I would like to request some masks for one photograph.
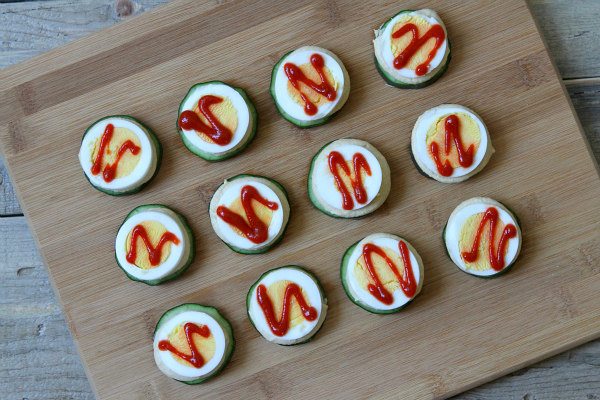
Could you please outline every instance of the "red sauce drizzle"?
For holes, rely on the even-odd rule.
[[[211,112],[210,107],[212,105],[221,103],[223,99],[219,97],[211,95],[205,95],[200,98],[198,102],[198,107],[200,111],[210,124],[210,126],[206,125],[194,111],[186,110],[181,113],[178,123],[181,129],[190,130],[203,133],[211,139],[215,144],[224,146],[230,143],[233,135],[230,129],[224,126],[215,115]]]
[[[209,328],[205,325],[199,326],[191,322],[187,322],[184,326],[184,331],[191,354],[186,354],[181,352],[174,347],[169,340],[161,340],[158,344],[158,349],[162,351],[169,351],[191,364],[196,368],[201,368],[205,362],[201,354],[198,350],[192,336],[193,334],[197,334],[205,338],[209,337],[211,333]]]
[[[484,227],[489,221],[488,240],[489,244],[488,251],[488,256],[491,266],[495,271],[499,271],[503,269],[505,265],[504,254],[508,240],[515,237],[517,233],[516,226],[512,224],[507,224],[504,229],[500,238],[497,250],[494,252],[495,233],[497,222],[499,218],[498,209],[491,207],[486,210],[477,230],[475,238],[470,251],[463,251],[461,254],[463,259],[467,262],[472,262],[476,261],[479,255],[479,246]]]
[[[409,251],[407,245],[403,241],[399,241],[398,245],[400,254],[404,265],[404,276],[401,275],[396,265],[387,255],[382,248],[372,243],[368,243],[363,246],[363,256],[369,273],[376,284],[368,283],[368,291],[376,298],[383,303],[390,306],[394,301],[393,294],[389,292],[381,282],[372,262],[372,252],[383,258],[396,277],[405,295],[409,298],[414,298],[417,288],[417,286],[412,268]]]
[[[430,39],[435,38],[435,44],[433,48],[429,53],[427,59],[422,63],[417,66],[415,72],[417,76],[422,76],[428,73],[430,63],[443,43],[446,36],[443,28],[438,24],[433,25],[423,36],[419,37],[418,27],[412,23],[408,23],[399,28],[397,31],[392,34],[392,38],[397,39],[410,32],[412,35],[412,40],[404,50],[395,57],[393,64],[396,69],[402,69],[407,65],[416,52],[430,40]]]
[[[289,322],[291,310],[291,300],[294,296],[301,309],[302,314],[307,321],[313,321],[317,319],[318,313],[316,309],[308,304],[301,291],[300,287],[295,283],[289,283],[285,290],[281,319],[277,321],[274,311],[273,305],[269,296],[265,285],[260,284],[257,289],[257,300],[263,311],[266,320],[272,332],[277,336],[283,336],[289,331]]]
[[[368,197],[363,184],[361,171],[364,170],[367,175],[371,177],[371,171],[370,166],[362,153],[354,153],[353,159],[354,179],[352,179],[350,170],[342,154],[336,151],[332,151],[328,157],[328,162],[330,170],[334,177],[337,186],[342,196],[344,210],[352,210],[354,207],[354,201],[348,189],[345,185],[338,171],[338,166],[350,178],[355,198],[359,204],[366,204]]]
[[[130,249],[126,257],[127,261],[133,264],[137,257],[137,249],[136,245],[138,236],[142,239],[148,252],[149,260],[151,265],[155,266],[159,264],[161,259],[163,246],[169,241],[177,245],[180,243],[179,238],[173,233],[168,231],[163,233],[156,247],[154,247],[150,241],[147,231],[142,225],[136,225],[132,231],[130,245]]]
[[[268,227],[264,222],[259,219],[254,210],[252,204],[252,199],[257,201],[271,210],[278,210],[278,203],[272,202],[262,197],[256,188],[246,184],[241,190],[241,202],[245,212],[248,222],[240,215],[232,211],[225,206],[219,206],[217,209],[217,215],[228,224],[232,225],[237,229],[241,231],[246,238],[254,243],[259,244],[265,242],[268,238]]]
[[[333,101],[337,98],[337,93],[333,86],[328,82],[324,72],[324,60],[321,55],[316,53],[311,55],[310,62],[313,67],[320,77],[322,83],[317,83],[308,78],[297,65],[289,62],[284,64],[284,71],[293,87],[298,91],[305,104],[304,109],[305,113],[310,116],[315,115],[318,110],[317,106],[310,101],[306,95],[300,89],[299,82],[301,82],[308,86],[314,91],[325,98],[329,101]]]
[[[463,168],[467,168],[472,165],[474,157],[474,144],[471,144],[468,149],[464,149],[460,133],[460,125],[458,117],[453,114],[445,118],[445,134],[444,149],[446,156],[450,153],[452,144],[453,142],[457,150],[459,163]],[[451,176],[454,170],[447,158],[443,163],[439,153],[439,146],[437,142],[433,141],[430,146],[430,152],[436,164],[437,169],[440,175],[445,176]]]
[[[118,150],[117,155],[113,164],[108,164],[104,167],[103,176],[104,181],[108,183],[114,180],[118,164],[121,159],[126,152],[129,151],[134,155],[139,154],[141,148],[133,143],[131,140],[126,140]],[[104,155],[109,145],[114,133],[114,124],[108,124],[105,129],[100,141],[100,146],[97,155],[91,168],[91,172],[94,176],[101,172]]]

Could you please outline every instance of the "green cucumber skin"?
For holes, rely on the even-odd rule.
[[[311,186],[312,180],[312,173],[317,158],[321,153],[326,146],[327,146],[334,141],[331,141],[320,148],[311,161],[308,174],[307,183],[307,190],[309,198],[313,207],[319,211],[326,215],[337,219],[356,220],[364,218],[372,214],[370,213],[354,217],[346,217],[338,215],[328,212],[318,200],[314,194]]]
[[[198,311],[208,314],[215,319],[224,330],[230,341],[229,346],[226,350],[226,352],[223,365],[219,368],[218,368],[209,375],[192,381],[186,381],[176,380],[188,385],[194,385],[202,383],[219,374],[228,364],[232,357],[235,347],[235,339],[233,333],[233,328],[227,319],[221,315],[219,311],[215,308],[210,306],[206,306],[194,303],[185,303],[168,310],[162,315],[156,325],[153,336],[154,336],[162,324],[164,320],[176,311],[182,310],[187,311]]]
[[[129,195],[138,193],[152,181],[157,175],[161,165],[162,159],[162,146],[159,141],[158,138],[152,130],[140,121],[129,115],[110,115],[102,118],[94,122],[87,128],[82,137],[82,142],[86,134],[87,134],[91,127],[104,120],[110,118],[119,118],[131,120],[142,128],[147,133],[153,144],[157,155],[157,161],[155,171],[149,180],[138,186],[126,191],[116,191],[102,188],[95,185],[84,172],[84,176],[93,188],[103,193],[116,197]]]
[[[258,178],[264,179],[269,181],[275,185],[283,192],[285,197],[288,202],[290,209],[288,219],[288,223],[284,226],[281,234],[278,239],[266,247],[254,250],[243,249],[229,244],[221,239],[222,242],[233,251],[239,254],[247,255],[262,254],[267,252],[279,244],[283,239],[287,230],[291,216],[291,205],[289,201],[289,197],[287,192],[283,186],[278,182],[273,179],[266,177],[258,175],[250,174],[238,174],[226,180],[229,182],[243,177]],[[209,204],[209,211],[210,209],[210,202]]]
[[[346,265],[352,253],[360,241],[358,241],[350,246],[343,255],[340,267],[340,277],[344,291],[349,299],[356,305],[361,308],[371,313],[380,315],[384,315],[396,313],[400,311],[413,302],[416,296],[403,305],[399,307],[393,309],[385,310],[381,310],[373,308],[367,305],[362,303],[358,300],[353,298],[349,289],[347,285],[346,278],[347,269],[350,267]]]
[[[251,297],[254,292],[254,290],[258,284],[264,277],[270,273],[283,268],[289,268],[298,270],[310,276],[316,284],[321,292],[323,304],[327,304],[329,308],[329,306],[327,302],[327,298],[323,289],[323,287],[319,279],[311,272],[300,266],[296,265],[288,265],[271,269],[263,273],[255,282],[250,288],[246,297],[246,309],[248,318],[253,327],[254,327],[260,335],[260,333],[254,324],[250,316],[249,311]],[[292,344],[284,344],[274,343],[283,347],[287,347],[299,345],[307,343],[311,341],[321,330],[323,328],[324,322],[315,333],[310,337],[303,341]]]
[[[228,86],[235,90],[241,95],[249,109],[252,120],[251,132],[245,140],[244,144],[238,149],[234,151],[230,151],[220,155],[215,155],[215,154],[202,151],[195,147],[192,143],[187,140],[183,131],[179,126],[178,119],[176,122],[176,128],[179,133],[186,148],[195,155],[209,162],[216,162],[226,160],[239,154],[245,150],[253,140],[256,135],[258,124],[258,114],[254,104],[244,90],[221,81],[209,81],[207,82],[197,83],[190,88],[180,104],[178,111],[178,118],[182,111],[183,104],[195,87],[211,84],[220,84]]]
[[[276,72],[283,61],[291,52],[291,51],[282,56],[280,60],[276,63],[272,70],[271,76],[270,91],[271,96],[276,106],[278,112],[284,119],[298,127],[302,129],[312,128],[326,124],[333,116],[337,114],[339,110],[334,113],[320,119],[308,121],[302,121],[294,118],[289,115],[284,109],[280,107],[276,99],[275,90],[275,78]]]
[[[472,274],[463,270],[457,266],[455,264],[452,260],[446,246],[445,235],[447,227],[447,222],[444,226],[442,233],[442,241],[445,252],[448,257],[453,264],[462,272],[470,276],[482,279],[493,279],[505,274],[511,270],[516,263],[518,259],[518,257],[510,264],[500,271],[492,275],[485,276]],[[521,225],[518,217],[511,208],[507,207],[504,203],[500,203],[513,215],[520,229]]]
[[[130,280],[143,283],[152,286],[156,286],[166,282],[177,278],[185,272],[192,263],[195,257],[195,239],[192,231],[186,219],[179,213],[171,208],[161,204],[146,204],[134,208],[125,218],[119,227],[118,231],[125,222],[132,216],[144,210],[155,208],[163,208],[175,213],[182,223],[186,232],[190,237],[190,254],[185,264],[179,269],[173,272],[173,273],[162,278],[151,280],[145,280],[139,279],[129,274],[120,264],[115,252],[115,259],[118,266]]]
[[[451,52],[451,43],[448,38],[448,57],[445,63],[439,71],[429,79],[424,82],[416,84],[409,84],[397,80],[387,74],[380,65],[376,57],[374,57],[376,69],[388,85],[403,89],[418,89],[426,87],[432,84],[439,79],[447,70],[451,60],[452,55]],[[416,11],[414,10],[402,10],[387,20],[378,30],[383,30],[389,24],[392,19],[401,14]]]

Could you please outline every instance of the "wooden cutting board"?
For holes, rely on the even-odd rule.
[[[600,335],[600,179],[579,126],[526,4],[522,0],[466,2],[457,0],[435,3],[453,42],[453,59],[446,75],[431,87],[409,92],[386,86],[374,68],[371,31],[402,8],[422,8],[425,2],[331,1],[248,1],[236,3],[180,0],[130,21],[0,72],[0,141],[20,198],[61,300],[69,324],[98,396],[103,399],[240,398],[346,398],[385,397],[420,398],[447,397]],[[370,141],[387,156],[392,172],[392,193],[383,207],[370,217],[352,221],[331,219],[312,208],[305,192],[309,160],[326,141],[350,136]],[[378,231],[400,234],[415,244],[425,263],[425,289],[410,307],[398,314],[387,316],[370,315],[349,302],[339,282],[339,263],[345,248],[366,235]],[[132,114],[156,130],[166,152],[158,178],[139,194],[118,199],[94,191],[84,178],[76,158],[82,133],[90,123],[107,114]],[[238,343],[231,363],[218,378],[199,386],[187,386],[166,378],[154,367],[151,333],[162,312],[184,301],[217,306],[232,322]],[[283,244],[265,255],[245,256],[232,253],[213,233],[206,210],[214,189],[224,178],[243,172],[267,175],[283,182],[290,194],[293,215]],[[115,264],[112,245],[118,226],[131,208],[152,201],[172,206],[188,217],[197,237],[198,254],[190,270],[178,280],[155,288],[129,281]],[[477,110],[489,126],[496,153],[483,173],[463,184],[443,185],[420,176],[409,158],[410,133],[417,116],[425,110],[445,102],[460,103]],[[260,116],[258,136],[246,152],[231,160],[211,165],[187,152],[174,129],[179,101],[193,83],[217,79],[245,88],[254,100]],[[322,279],[331,307],[322,331],[309,344],[287,348],[273,345],[262,339],[247,320],[244,302],[247,290],[264,270],[291,263],[304,265]],[[279,117],[268,93],[271,68],[283,53],[307,43],[323,46],[338,54],[350,72],[352,89],[348,103],[330,124],[309,130],[297,129]],[[512,207],[521,219],[524,236],[522,256],[510,274],[485,281],[460,272],[445,255],[440,233],[449,214],[460,201],[478,195],[494,197]]]

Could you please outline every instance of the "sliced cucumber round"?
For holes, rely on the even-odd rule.
[[[487,128],[480,116],[468,108],[458,104],[444,104],[428,110],[418,118],[412,131],[411,144],[412,157],[419,171],[436,180],[443,183],[456,183],[465,181],[479,172],[486,166],[494,152],[489,133]],[[450,143],[450,148],[446,148],[446,143]]]
[[[174,379],[190,385],[199,384],[219,374],[230,361],[235,345],[232,327],[226,318],[222,316],[216,308],[192,303],[186,303],[173,308],[164,313],[156,325],[153,344],[155,362],[160,370],[166,375]],[[181,357],[177,352],[186,356]],[[190,342],[195,346],[193,350]]]
[[[495,200],[483,197],[476,197],[465,201],[459,204],[450,216],[443,233],[445,246],[448,254],[451,259],[462,271],[475,276],[487,278],[495,277],[504,273],[510,269],[517,259],[520,252],[522,241],[522,235],[518,219],[506,206]],[[491,233],[491,225],[496,226]],[[492,242],[490,247],[490,237],[493,237]]]
[[[79,161],[86,178],[94,188],[104,193],[115,196],[126,195],[139,192],[157,173],[160,166],[162,155],[162,148],[156,136],[149,128],[133,117],[126,115],[115,115],[105,117],[93,123],[86,131],[83,136],[79,153]]]
[[[270,88],[270,92],[278,110],[283,118],[301,128],[309,128],[324,124],[344,105],[348,98],[350,90],[350,81],[348,73],[340,59],[330,51],[316,46],[304,46],[286,54],[277,62],[272,71]],[[322,90],[325,85],[323,77],[327,80],[327,84],[331,86],[329,96],[335,98],[328,98],[327,95],[319,94],[304,83],[294,83],[302,80],[295,81],[293,77],[297,76],[301,74]],[[322,61],[324,73],[318,73]]]
[[[373,212],[383,204],[389,195],[391,183],[389,166],[384,156],[374,147],[366,141],[354,139],[339,139],[324,146],[313,158],[310,166],[308,178],[308,192],[311,202],[317,209],[330,216],[344,218],[354,218],[364,216]],[[363,162],[366,162],[370,173],[366,169]],[[356,165],[360,166],[357,176]]]
[[[243,254],[253,254],[264,253],[281,241],[286,230],[290,214],[290,207],[287,193],[281,184],[274,180],[261,176],[246,174],[240,174],[224,181],[214,194],[209,205],[209,212],[212,226],[215,232],[224,243],[234,251]],[[246,201],[252,215],[248,215],[244,205]],[[264,202],[256,201],[259,196]],[[238,227],[233,221],[237,221]]]
[[[418,295],[422,288],[424,276],[424,269],[422,259],[411,244],[398,236],[385,233],[377,233],[368,236],[348,248],[342,259],[340,273],[342,284],[347,295],[352,302],[369,312],[379,314],[388,314],[400,311]]]
[[[247,295],[246,302],[247,310],[250,321],[260,334],[268,341],[282,345],[293,345],[307,342],[320,330],[327,313],[327,299],[320,283],[313,274],[298,266],[290,265],[267,271],[252,285]]]
[[[244,90],[219,81],[209,81],[192,86],[180,104],[178,115],[177,128],[185,145],[191,152],[208,161],[220,161],[230,158],[243,151],[256,135],[258,116],[254,105]],[[200,131],[193,128],[201,126]]]
[[[388,84],[401,88],[416,89],[430,85],[442,76],[447,69],[451,58],[451,48],[446,27],[437,13],[429,8],[420,10],[404,10],[395,15],[383,24],[375,33],[374,43],[375,63],[378,71]],[[425,35],[431,28],[440,29],[444,38],[432,59],[427,63],[428,52],[422,55],[414,54],[406,54],[407,62],[398,69],[394,64],[396,57],[410,45],[403,37],[411,37],[414,42]],[[396,32],[411,23],[417,29],[418,37],[412,37],[413,33],[409,31],[404,35],[398,38],[402,43],[395,43],[391,36]],[[417,73],[417,65],[426,71]],[[430,40],[421,46],[426,47],[426,43],[433,42]],[[396,46],[402,46],[402,49],[397,49]]]
[[[128,214],[118,231],[115,242],[115,257],[118,265],[131,280],[142,282],[153,286],[176,278],[184,272],[192,262],[195,254],[195,241],[192,231],[184,217],[166,206],[158,204],[150,204],[137,207]],[[155,253],[152,257],[151,252]]]

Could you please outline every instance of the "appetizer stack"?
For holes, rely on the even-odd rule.
[[[316,209],[329,216],[339,218],[359,218],[373,213],[384,204],[392,188],[390,167],[383,154],[370,143],[356,138],[342,138],[323,145],[307,168],[307,197]],[[341,253],[340,282],[350,301],[366,311],[377,314],[397,313],[415,299],[423,287],[425,268],[418,251],[405,239],[392,233],[371,233]],[[238,175],[223,180],[212,196],[208,211],[214,233],[233,251],[244,255],[266,253],[283,239],[292,211],[285,187],[274,179],[238,171]],[[494,152],[490,135],[482,118],[469,108],[456,104],[442,104],[425,111],[417,118],[412,131],[410,152],[418,172],[441,183],[461,183],[483,170]],[[160,166],[162,147],[151,129],[131,116],[107,116],[92,124],[84,134],[79,154],[80,165],[93,187],[111,196],[137,193],[155,176]],[[235,345],[231,324],[214,307],[186,303],[166,311],[155,327],[153,349],[157,367],[168,376],[188,384],[200,383],[220,372],[230,360]],[[283,346],[308,342],[322,327],[328,311],[327,298],[317,276],[300,266],[288,265],[264,272],[249,288],[246,298],[248,320],[266,340]],[[212,163],[241,154],[257,133],[257,111],[245,91],[218,80],[192,85],[179,106],[176,127],[187,150]],[[140,205],[130,212],[118,230],[115,242],[116,263],[130,279],[155,286],[180,276],[195,259],[195,238],[185,218],[162,204]],[[343,63],[334,53],[320,47],[304,46],[285,54],[275,65],[271,75],[270,94],[282,118],[303,129],[325,124],[346,104],[350,91],[350,77]],[[376,68],[387,83],[396,87],[415,89],[432,84],[447,70],[451,55],[448,32],[437,12],[429,10],[403,10],[376,29],[373,43]],[[504,273],[515,263],[521,248],[522,235],[516,215],[502,204],[490,198],[476,197],[459,204],[450,216],[442,234],[449,258],[464,272],[479,277],[492,277]]]

